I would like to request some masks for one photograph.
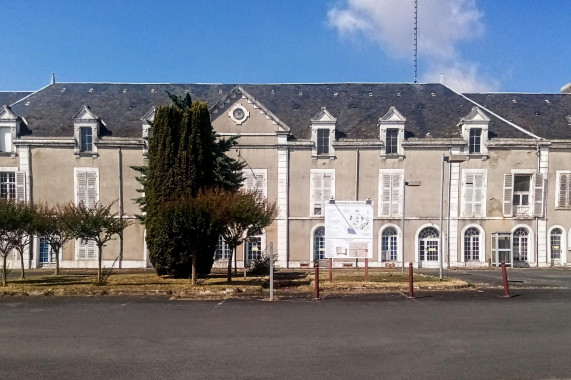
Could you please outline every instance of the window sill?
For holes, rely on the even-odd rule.
[[[97,152],[77,152],[76,154],[75,152],[76,158],[87,157],[96,158],[99,156]]]
[[[326,159],[333,160],[337,157],[334,155],[327,154],[324,154],[320,155],[313,155],[312,158],[313,160],[322,159]]]
[[[380,156],[382,160],[393,159],[403,160],[405,159],[405,155],[393,154],[381,154]]]

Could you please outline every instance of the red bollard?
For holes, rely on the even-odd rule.
[[[329,281],[332,282],[333,282],[333,277],[332,262],[332,258],[329,258]]]
[[[319,291],[319,262],[317,259],[314,264],[315,276],[315,299],[319,299],[320,298]]]
[[[410,299],[414,298],[413,281],[413,263],[411,262],[409,262],[409,294],[408,298]]]
[[[364,281],[367,282],[369,281],[368,264],[368,258],[365,258],[365,270]]]
[[[509,291],[509,287],[505,262],[501,262],[502,274],[503,279],[504,293],[503,297],[505,298],[509,298],[510,296]]]

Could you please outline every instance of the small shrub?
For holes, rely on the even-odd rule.
[[[257,258],[251,261],[249,268],[248,273],[254,275],[269,275],[270,271],[270,255],[264,252]]]
[[[95,285],[102,286],[108,285],[108,281],[110,276],[114,273],[116,272],[116,270],[115,265],[120,256],[117,256],[110,267],[109,268],[105,267],[102,268],[102,272],[100,281],[95,283],[97,284]]]

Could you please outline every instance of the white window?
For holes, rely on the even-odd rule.
[[[243,172],[244,181],[242,185],[245,190],[249,191],[253,191],[257,192],[260,197],[267,198],[267,169],[252,169],[246,168]]]
[[[550,233],[550,244],[551,260],[560,260],[562,252],[562,242],[563,230],[560,228],[553,228]]]
[[[313,254],[314,260],[321,260],[325,259],[325,227],[322,226],[315,229],[313,239]]]
[[[427,227],[420,231],[418,236],[419,258],[420,261],[437,261],[439,256],[439,232],[436,228],[432,227]]]
[[[80,151],[83,152],[92,152],[93,150],[93,131],[91,127],[80,127]]]
[[[400,169],[381,169],[379,172],[379,216],[390,217],[400,217],[402,214],[402,199],[404,187],[404,170]]]
[[[230,248],[227,243],[223,238],[222,236],[219,236],[218,239],[215,252],[215,260],[228,259],[230,256]]]
[[[329,136],[330,134],[330,130],[328,129],[317,129],[317,155],[328,155],[330,150],[330,140]]]
[[[387,155],[394,154],[398,154],[399,140],[399,129],[395,128],[390,128],[386,130],[386,153]]]
[[[311,170],[310,199],[311,216],[324,216],[324,205],[331,199],[335,197],[335,173],[334,169],[317,169]]]
[[[251,236],[245,243],[245,245],[247,261],[255,260],[259,258],[261,258],[260,257],[262,253],[262,236]]]
[[[0,152],[12,152],[12,139],[11,128],[0,128]]]
[[[0,199],[16,199],[20,201],[26,201],[25,192],[25,181],[26,177],[24,172],[10,171],[0,171]]]
[[[463,170],[462,175],[462,216],[469,217],[482,217],[486,216],[486,199],[487,177],[486,170]]]
[[[469,148],[469,153],[472,154],[481,153],[481,141],[482,129],[480,128],[470,128],[469,133],[469,142],[468,146]]]
[[[320,111],[315,116],[310,119],[311,131],[311,141],[313,142],[312,155],[315,158],[333,158],[335,153],[332,144],[335,139],[336,121],[337,121],[325,107],[322,107]]]
[[[561,208],[571,208],[571,171],[556,171],[557,178],[556,191],[556,207]]]
[[[474,227],[469,227],[464,233],[464,262],[474,261],[478,261],[480,258],[480,231]]]
[[[76,256],[77,260],[95,260],[97,256],[97,246],[93,240],[89,240],[85,242],[80,239],[79,238],[76,242],[77,251]]]
[[[512,248],[513,256],[513,260],[518,261],[528,261],[529,245],[529,233],[526,228],[520,227],[515,230],[512,235],[514,237],[512,238],[513,244]]]
[[[98,189],[99,187],[98,168],[75,168],[75,200],[76,204],[83,203],[89,208],[94,207],[99,200],[99,194]]]
[[[383,230],[381,237],[381,261],[396,261],[398,258],[398,234],[397,230],[393,227],[388,227]]]
[[[543,174],[539,173],[532,174],[522,173],[511,173],[504,175],[504,195],[503,206],[504,216],[509,217],[522,217],[543,216],[545,195],[546,181]]]

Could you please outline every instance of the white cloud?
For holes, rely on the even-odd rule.
[[[434,71],[438,73],[436,78],[438,82],[441,70],[450,78],[456,78],[450,86],[458,84],[462,88],[468,88],[467,81],[474,80],[475,86],[483,81],[479,78],[478,65],[461,59],[457,46],[463,42],[478,38],[484,33],[483,15],[476,5],[475,0],[419,0],[418,5],[418,57],[425,60],[424,66],[430,68],[420,77],[433,79]],[[344,38],[364,37],[368,40],[377,44],[389,57],[397,59],[412,59],[413,51],[413,24],[414,0],[345,0],[328,11],[328,22]],[[493,79],[484,79],[486,84],[483,88],[493,88],[498,85]]]
[[[498,91],[500,84],[498,80],[481,73],[479,69],[479,64],[475,63],[457,61],[451,64],[433,68],[422,74],[420,78],[420,82],[433,83],[440,83],[441,73],[443,73],[443,84],[460,93],[489,92]]]

